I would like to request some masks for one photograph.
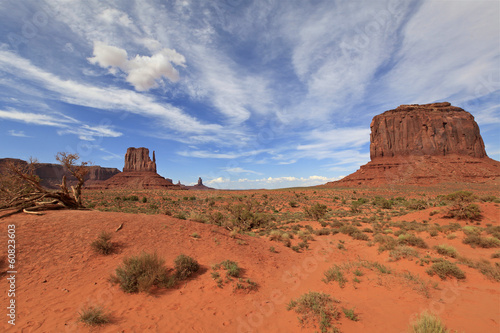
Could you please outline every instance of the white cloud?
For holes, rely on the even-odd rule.
[[[330,151],[334,149],[342,148],[344,149],[352,147],[359,147],[370,142],[370,128],[339,128],[325,131],[319,130],[313,130],[306,135],[306,138],[314,143],[299,145],[296,150],[302,151],[323,151],[325,150]]]
[[[111,67],[111,73],[116,74],[118,68],[127,74],[127,82],[131,83],[137,91],[145,91],[158,86],[157,81],[163,78],[167,78],[172,82],[177,82],[179,79],[179,74],[172,64],[185,67],[185,57],[174,50],[165,48],[150,56],[143,56],[137,55],[133,58],[129,60],[126,50],[97,41],[94,44],[94,49],[93,53],[94,57],[88,58],[89,63],[100,65],[99,66],[105,68]]]
[[[99,150],[106,154],[106,155],[101,157],[102,159],[107,161],[116,159],[121,160],[123,157],[123,155],[117,154],[114,153],[109,151],[102,147],[98,147]]]
[[[229,173],[230,174],[238,174],[242,173],[253,174],[261,175],[263,174],[255,171],[249,170],[244,169],[240,167],[232,167],[230,168],[226,168],[222,171]]]
[[[263,153],[271,152],[267,149],[261,149],[259,150],[252,150],[239,152],[221,153],[217,152],[201,151],[202,150],[194,151],[181,151],[177,152],[180,156],[189,157],[203,158],[222,159],[234,159],[242,157],[254,156]]]
[[[61,115],[37,114],[38,113],[23,112],[15,110],[11,110],[7,111],[3,110],[0,110],[0,119],[4,119],[23,122],[29,124],[50,126],[59,127],[66,127],[68,123],[74,123],[72,124],[79,122],[74,119]]]
[[[387,92],[406,104],[415,103],[423,103],[453,98],[449,102],[458,102],[478,98],[500,88],[500,80],[492,86],[484,87],[483,83],[492,74],[499,76],[499,44],[500,32],[498,28],[499,16],[499,3],[490,1],[425,1],[416,13],[410,19],[403,32],[404,37],[401,49],[397,55],[397,63],[381,84],[388,87],[380,96],[387,98]]]
[[[129,16],[125,13],[121,11],[114,8],[107,8],[101,13],[100,13],[98,17],[103,21],[108,24],[115,24],[117,23],[125,27],[132,27],[133,23]]]
[[[94,49],[93,53],[94,57],[88,58],[88,61],[93,64],[97,64],[103,68],[112,67],[125,67],[128,60],[128,56],[126,51],[117,47],[113,46],[109,46],[101,42],[94,42]]]
[[[21,131],[9,130],[8,132],[10,136],[19,137],[27,137],[25,138],[31,137],[27,135],[23,132],[25,131]]]
[[[329,177],[314,175],[307,177],[296,177],[292,176],[274,177],[270,177],[258,179],[252,179],[242,178],[235,180],[229,178],[219,177],[207,181],[206,184],[212,187],[220,189],[258,189],[263,188],[270,189],[294,187],[302,187],[320,185],[332,181],[341,179],[343,177]]]
[[[500,122],[500,104],[496,104],[485,108],[483,108],[474,113],[474,116],[476,121],[479,125],[494,124],[499,124]],[[465,110],[468,111],[472,111],[470,110]]]
[[[90,141],[94,141],[96,137],[118,137],[122,135],[122,133],[118,132],[107,126],[91,126],[83,123],[73,118],[58,114],[44,114],[24,112],[16,110],[0,110],[0,119],[22,122],[28,124],[34,125],[49,126],[59,128],[57,132],[59,135],[70,134],[77,135],[81,140]],[[23,132],[10,131],[12,136],[24,136]]]
[[[78,136],[80,140],[90,141],[94,141],[98,137],[112,137],[114,138],[119,137],[123,134],[112,129],[108,126],[95,126],[83,125],[79,127],[65,128],[67,129],[57,131],[58,135],[69,134],[73,134]]]
[[[167,103],[157,103],[153,97],[122,89],[114,88],[103,88],[84,84],[69,80],[63,80],[56,76],[32,65],[28,60],[19,57],[12,52],[0,50],[0,69],[13,75],[39,83],[46,89],[58,95],[54,96],[47,95],[46,97],[59,99],[67,103],[112,111],[124,111],[160,120],[159,125],[172,129],[178,132],[204,134],[218,134],[215,136],[235,135],[236,131],[231,129],[226,129],[216,124],[203,124],[193,117],[186,114],[180,109]]]

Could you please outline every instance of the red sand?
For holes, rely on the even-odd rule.
[[[405,332],[414,315],[426,309],[438,314],[448,328],[462,332],[498,332],[500,328],[500,295],[499,284],[486,278],[476,270],[460,265],[468,277],[463,281],[452,280],[442,281],[437,277],[429,277],[425,272],[428,266],[422,267],[407,259],[387,263],[388,253],[379,254],[376,246],[369,247],[366,242],[354,240],[346,235],[315,236],[307,252],[297,253],[279,243],[260,238],[239,235],[231,239],[228,231],[220,227],[181,220],[162,215],[137,215],[88,211],[51,211],[43,216],[17,215],[0,220],[2,249],[7,247],[7,225],[16,224],[17,256],[16,307],[17,315],[15,328],[6,323],[7,285],[3,276],[1,303],[4,313],[0,328],[4,332],[312,332],[318,331],[312,327],[301,328],[295,313],[286,309],[286,303],[309,291],[325,292],[341,301],[340,306],[354,308],[360,320],[354,323],[344,316],[335,324],[344,332]],[[201,272],[173,289],[158,289],[151,294],[126,294],[107,280],[126,256],[137,255],[142,251],[155,252],[165,258],[167,267],[172,268],[174,258],[182,253],[194,257],[202,267]],[[340,264],[359,259],[377,261],[391,268],[395,273],[411,272],[426,280],[439,282],[439,289],[430,288],[430,297],[426,298],[396,274],[381,274],[361,267],[363,274],[354,288],[353,274],[347,274],[348,282],[343,289],[335,282],[325,283],[321,281],[326,270],[335,263]],[[248,293],[239,291],[235,292],[229,284],[219,289],[211,277],[211,265],[226,259],[235,260],[244,271],[243,276],[259,283],[259,289]],[[78,313],[85,305],[102,305],[112,315],[112,323],[98,328],[91,329],[78,322]],[[442,233],[432,239],[428,233],[420,233],[430,246],[445,242],[456,247],[460,254],[472,258],[480,257],[489,258],[493,249],[473,249],[461,243],[461,236],[448,241]],[[89,246],[102,229],[113,233],[113,241],[121,244],[119,253],[106,256],[96,255]],[[500,225],[498,208],[492,204],[482,204],[487,224]],[[398,218],[410,221],[428,219],[431,209]],[[337,249],[338,240],[345,241],[346,251]],[[434,215],[430,221],[440,223],[439,215]],[[269,246],[274,246],[279,253],[270,253]],[[190,236],[195,232],[200,235],[199,240]],[[239,245],[237,240],[244,240],[248,245]],[[114,231],[123,222],[123,230]],[[422,256],[429,250],[419,250]]]

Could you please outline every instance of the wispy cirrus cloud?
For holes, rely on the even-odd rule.
[[[0,110],[0,119],[11,120],[33,125],[49,126],[58,128],[57,132],[59,135],[70,134],[77,135],[81,140],[90,141],[94,141],[96,137],[118,137],[123,134],[107,126],[100,125],[98,126],[91,126],[83,123],[73,118],[60,114],[46,114],[23,112],[16,110]],[[24,132],[17,133],[13,130],[11,134],[13,136],[24,136]]]
[[[228,167],[221,170],[224,172],[226,172],[230,174],[251,174],[262,175],[262,173],[250,170],[245,169],[240,167]]]
[[[70,124],[75,124],[79,122],[77,120],[60,114],[54,115],[46,114],[42,114],[27,112],[23,112],[16,110],[0,110],[0,119],[4,119],[17,121],[22,122],[29,124],[49,126],[58,127],[66,127]]]
[[[41,84],[43,88],[55,93],[55,97],[68,103],[78,105],[116,112],[123,111],[157,119],[161,121],[163,126],[182,132],[197,133],[212,132],[225,132],[221,125],[212,124],[203,124],[193,117],[186,114],[180,109],[167,103],[157,103],[152,96],[144,95],[128,90],[116,88],[103,88],[68,80],[64,80],[33,65],[28,60],[21,58],[12,52],[0,50],[0,69],[5,71]]]
[[[92,141],[96,140],[96,137],[110,137],[114,138],[122,136],[122,133],[117,131],[113,129],[108,126],[91,126],[84,124],[79,127],[73,128],[73,127],[60,130],[56,131],[59,135],[70,134],[76,135],[82,140],[88,141]]]
[[[11,136],[15,137],[19,137],[30,138],[31,136],[26,135],[24,132],[24,131],[9,130],[8,133]]]
[[[246,150],[238,152],[216,152],[197,150],[185,151],[181,151],[177,152],[178,155],[186,157],[204,158],[213,159],[235,159],[237,158],[253,156],[265,153],[269,153],[271,151],[268,149],[259,149],[257,150]]]

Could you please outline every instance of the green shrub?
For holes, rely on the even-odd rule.
[[[399,245],[394,248],[394,250],[390,251],[389,255],[396,261],[401,259],[403,258],[407,258],[418,257],[419,255],[418,251],[412,247],[404,245]]]
[[[458,191],[447,195],[446,197],[445,195],[445,200],[456,203],[463,202],[468,203],[472,202],[476,200],[476,196],[474,196],[472,192],[461,190],[463,191]]]
[[[225,217],[221,212],[217,211],[218,212],[214,212],[208,215],[208,220],[210,224],[221,226],[223,225],[225,218]]]
[[[438,235],[439,231],[436,229],[433,229],[429,230],[429,235],[432,237],[436,237]]]
[[[477,234],[469,234],[464,238],[462,242],[471,246],[471,247],[475,247],[478,246],[482,248],[496,248],[500,247],[500,240],[494,237],[483,237]]]
[[[444,217],[447,218],[453,218],[461,220],[478,221],[482,219],[481,210],[477,204],[456,204],[449,209],[447,213]]]
[[[228,222],[231,227],[235,229],[239,229],[245,231],[249,231],[253,229],[267,226],[275,218],[270,215],[263,212],[263,207],[261,207],[259,203],[253,200],[249,200],[245,203],[235,204],[227,207],[227,208],[233,218]]]
[[[392,209],[393,205],[393,201],[392,200],[388,200],[382,197],[378,196],[377,196],[373,199],[372,203],[373,205],[383,209]]]
[[[178,280],[182,280],[186,279],[194,273],[199,270],[199,266],[198,262],[194,259],[190,257],[183,254],[180,254],[174,261],[175,276]]]
[[[387,235],[377,234],[374,237],[374,242],[379,243],[380,245],[378,251],[382,252],[386,250],[392,250],[396,248],[397,242],[393,237]]]
[[[492,236],[500,239],[500,226],[491,226],[491,225],[487,227],[485,231],[487,232],[485,233],[492,235]]]
[[[344,308],[342,309],[344,313],[347,318],[353,321],[357,321],[359,320],[357,315],[354,311],[354,308],[350,309]]]
[[[227,270],[226,274],[229,276],[235,277],[239,277],[241,270],[236,262],[230,260],[226,260],[220,263],[220,265],[226,270]]]
[[[124,195],[123,200],[124,201],[139,201],[139,200],[138,196],[134,195],[126,197]]]
[[[306,215],[307,216],[315,220],[318,220],[322,218],[326,215],[327,210],[327,206],[317,203],[315,203],[315,204],[309,207],[304,207],[304,211]]]
[[[351,204],[350,210],[352,214],[357,214],[362,212],[362,210],[360,207],[366,202],[363,200],[358,199],[357,201],[352,201]]]
[[[102,231],[96,240],[95,240],[91,243],[91,247],[92,247],[94,251],[100,254],[107,255],[112,254],[115,248],[114,243],[111,242],[111,234],[106,232]]]
[[[337,281],[340,287],[344,288],[345,284],[348,280],[344,277],[341,266],[335,265],[324,272],[325,277],[322,282],[328,283],[331,281]]]
[[[354,239],[359,240],[368,241],[369,239],[368,235],[364,234],[366,233],[360,232],[358,232],[353,234],[350,236]]]
[[[352,236],[352,234],[360,232],[355,226],[351,225],[343,225],[345,226],[341,226],[339,230],[341,233],[346,234],[350,236]]]
[[[439,254],[454,258],[455,258],[459,255],[458,254],[457,250],[453,247],[449,245],[445,244],[441,244],[439,245],[434,247]]]
[[[322,229],[317,230],[313,233],[319,236],[324,235],[328,235],[332,232],[330,230],[326,228],[322,228]]]
[[[398,244],[402,244],[422,248],[428,248],[428,246],[423,239],[412,234],[404,234],[399,236],[397,240]]]
[[[156,253],[150,254],[143,252],[142,255],[129,257],[123,260],[123,264],[116,269],[116,276],[112,276],[112,280],[120,285],[121,289],[128,293],[141,292],[149,292],[153,286],[165,286],[168,281],[166,268],[164,266],[164,260],[158,257]]]
[[[423,312],[411,326],[410,325],[409,332],[412,333],[449,333],[450,331],[444,326],[439,318],[427,312]]]
[[[391,269],[386,266],[383,265],[377,262],[374,262],[370,265],[380,271],[383,274],[391,274]]]
[[[500,266],[499,264],[491,265],[490,261],[485,260],[481,260],[477,263],[475,268],[479,270],[482,274],[491,279],[495,281],[500,282]]]
[[[186,213],[181,211],[182,212],[180,212],[175,215],[174,216],[174,217],[179,219],[186,220],[187,218]]]
[[[318,325],[321,332],[326,333],[333,326],[331,321],[339,319],[340,314],[335,303],[339,302],[331,298],[331,295],[311,291],[295,300],[291,300],[287,307],[288,311],[293,310],[300,315],[299,321],[303,326],[309,323],[314,326]]]
[[[365,234],[360,231],[359,229],[352,225],[345,225],[341,227],[340,227],[339,231],[350,236],[355,239],[360,240],[367,240],[369,239],[368,235]]]
[[[429,215],[432,216],[433,216],[439,213],[439,211],[438,210],[434,210],[430,212]]]
[[[253,291],[258,289],[258,284],[255,282],[249,279],[244,280],[241,278],[239,278],[238,281],[234,287],[234,290],[240,290]]]
[[[428,203],[424,200],[420,200],[412,199],[407,204],[407,208],[413,210],[422,210],[427,208],[428,207]]]
[[[103,325],[109,323],[110,319],[109,315],[105,313],[102,307],[96,306],[88,306],[90,307],[83,308],[79,315],[80,316],[79,321],[89,326],[94,326]]]
[[[291,238],[290,234],[282,232],[283,231],[278,230],[274,229],[276,230],[272,230],[269,234],[269,240],[274,241],[279,241],[284,243],[286,245],[284,246],[290,247],[291,245]]]
[[[479,198],[480,201],[485,202],[498,202],[498,198],[496,196],[490,195],[486,195],[488,196],[483,196]]]
[[[475,234],[479,235],[481,233],[481,229],[473,226],[464,226],[462,229],[463,232],[467,235]]]
[[[308,232],[298,231],[297,235],[299,239],[303,240],[304,241],[309,241],[314,240],[314,237]]]
[[[271,232],[269,234],[269,240],[274,241],[280,241],[281,239],[282,232],[279,230],[271,230]]]
[[[458,279],[465,279],[465,273],[453,263],[445,260],[433,263],[430,268],[426,272],[432,276],[436,273],[443,281],[448,277],[454,277]]]

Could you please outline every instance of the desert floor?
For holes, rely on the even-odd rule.
[[[500,240],[500,202],[496,186],[466,186],[451,185],[438,187],[359,189],[311,188],[245,191],[84,191],[86,205],[94,209],[85,211],[49,211],[41,216],[20,214],[0,219],[1,268],[2,280],[1,304],[4,312],[0,326],[2,332],[318,332],[318,320],[314,319],[301,324],[295,311],[286,309],[289,302],[311,291],[326,293],[339,302],[335,304],[341,315],[330,323],[342,332],[406,332],[417,315],[425,310],[437,315],[450,330],[461,332],[500,332]],[[144,251],[164,257],[166,268],[172,269],[174,258],[183,253],[197,260],[202,268],[191,277],[169,289],[153,288],[150,293],[126,293],[109,280],[126,257],[137,255]],[[16,326],[7,324],[7,257],[8,225],[16,225]],[[481,210],[480,220],[445,218],[449,211],[461,203],[446,195],[465,188],[477,196],[472,200]],[[99,327],[88,327],[79,321],[79,313],[85,307],[99,305],[109,314],[112,322]],[[228,259],[236,262],[242,270],[241,281],[235,278],[217,283],[213,277],[212,265]],[[427,272],[435,263],[450,261],[466,274],[464,278],[430,276]],[[106,256],[94,252],[90,245],[102,231],[110,232],[116,252]],[[343,278],[325,283],[325,272],[334,267]],[[440,254],[435,246],[447,244],[457,251],[453,254]],[[350,320],[342,309],[353,309],[358,321]],[[485,243],[465,244],[471,234]],[[418,243],[405,243],[406,235],[415,235]],[[257,283],[257,289],[245,288],[247,279]],[[316,206],[319,216],[306,212],[313,212]]]

